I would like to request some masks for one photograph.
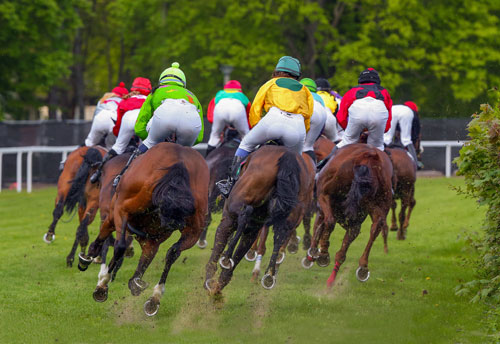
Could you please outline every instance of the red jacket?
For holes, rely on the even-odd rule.
[[[123,100],[119,103],[117,111],[117,120],[113,129],[113,135],[118,136],[121,124],[122,118],[126,112],[132,110],[141,108],[143,104],[147,97],[143,95],[135,95],[131,97]]]
[[[391,126],[392,112],[392,100],[387,90],[381,86],[377,84],[373,83],[365,83],[352,88],[343,96],[337,116],[337,120],[340,126],[345,130],[347,126],[348,120],[348,112],[349,108],[355,100],[360,99],[367,97],[370,97],[381,100],[383,101],[388,111],[389,116],[386,123],[385,132],[389,130]]]

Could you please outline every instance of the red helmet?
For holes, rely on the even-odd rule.
[[[235,80],[229,80],[224,87],[225,90],[236,90],[241,91],[241,85],[239,81]]]
[[[413,111],[418,112],[418,108],[416,104],[415,103],[411,101],[408,101],[404,103],[404,105],[412,109]]]
[[[131,89],[131,91],[137,91],[144,95],[149,95],[151,91],[151,83],[149,79],[141,77],[137,77],[133,82]]]
[[[112,92],[122,97],[129,93],[129,91],[125,88],[125,84],[122,82],[120,82],[118,87],[113,88]]]

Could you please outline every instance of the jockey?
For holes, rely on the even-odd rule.
[[[94,183],[99,180],[104,164],[117,155],[124,153],[128,145],[134,134],[134,127],[141,107],[145,101],[147,96],[151,91],[151,83],[149,79],[141,77],[137,77],[134,81],[131,88],[131,92],[127,95],[123,97],[123,101],[119,103],[117,111],[117,120],[113,130],[113,134],[118,137],[115,143],[110,150],[104,157],[102,162],[94,174],[91,176],[90,181]]]
[[[417,153],[412,138],[412,136],[419,136],[420,126],[418,119],[418,106],[413,102],[408,101],[403,104],[405,105],[394,105],[392,108],[392,115],[391,128],[384,135],[384,144],[388,146],[392,143],[397,126],[399,123],[400,131],[401,143],[407,150],[416,164],[419,165],[419,162],[417,158]],[[413,123],[415,123],[415,134],[413,135]],[[416,133],[418,129],[418,134]]]
[[[226,125],[234,127],[239,133],[242,138],[248,133],[249,129],[248,116],[251,105],[250,101],[242,91],[240,82],[232,80],[225,85],[223,90],[218,91],[215,97],[210,102],[207,113],[207,118],[209,122],[213,123],[206,153],[207,156],[221,141],[220,136]]]
[[[316,93],[317,87],[315,81],[309,78],[304,78],[299,82],[307,87],[313,96],[314,100],[314,104],[313,113],[310,119],[310,129],[307,133],[303,149],[303,152],[309,155],[313,160],[316,164],[316,156],[314,152],[314,144],[315,142],[321,134],[325,126],[327,115],[325,104],[322,97],[321,97]]]
[[[121,102],[123,97],[129,93],[123,82],[120,82],[119,86],[114,88],[111,93],[106,93],[99,101],[95,111],[93,121],[90,132],[85,141],[85,146],[91,146],[96,145],[107,135],[111,133],[116,119],[116,111],[120,102]]]
[[[339,102],[336,98],[332,93],[330,84],[327,79],[321,78],[316,79],[317,89],[317,93],[324,101],[327,114],[325,126],[323,133],[330,141],[337,143],[341,140],[343,131],[338,125],[336,117],[339,107]]]
[[[176,143],[185,146],[191,146],[203,140],[203,113],[201,105],[195,95],[186,88],[186,78],[184,73],[179,67],[179,63],[175,62],[162,72],[159,79],[159,84],[146,99],[140,111],[135,127],[135,134],[141,138],[143,142],[133,153],[123,170],[114,180],[114,185],[117,185],[121,177],[132,161],[136,156],[146,152],[151,147],[170,138],[175,135]]]
[[[307,131],[309,131],[310,121],[313,112],[314,102],[313,96],[307,88],[296,80],[300,77],[300,62],[295,58],[288,56],[282,56],[278,62],[270,80],[261,87],[256,95],[251,107],[249,117],[250,124],[252,128],[242,140],[236,152],[231,168],[230,177],[226,180],[219,181],[217,185],[223,195],[227,197],[237,177],[240,163],[258,146],[270,140],[281,140],[285,146],[301,155]]]

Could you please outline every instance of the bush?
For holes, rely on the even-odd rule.
[[[481,112],[474,114],[468,128],[470,140],[460,151],[460,155],[455,161],[459,167],[458,174],[464,176],[466,184],[465,190],[458,190],[477,199],[479,204],[487,207],[486,217],[484,223],[484,236],[474,245],[479,249],[480,257],[477,265],[478,279],[467,283],[457,288],[457,293],[461,294],[475,292],[472,302],[482,300],[491,305],[492,309],[491,315],[495,320],[490,323],[498,330],[498,311],[494,311],[500,304],[500,106],[500,92],[495,90],[498,101],[494,106],[483,104],[480,108]]]

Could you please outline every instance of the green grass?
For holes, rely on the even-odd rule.
[[[55,188],[37,190],[32,194],[5,192],[0,193],[0,343],[319,343],[480,343],[488,340],[481,320],[485,311],[480,304],[470,304],[467,298],[455,296],[454,289],[456,285],[473,277],[473,269],[463,262],[472,254],[464,242],[464,234],[480,229],[483,213],[472,200],[459,196],[448,186],[464,184],[462,179],[419,179],[417,183],[416,205],[406,241],[396,241],[394,232],[389,233],[389,254],[384,254],[381,237],[375,242],[370,259],[371,278],[365,283],[357,282],[354,273],[360,256],[368,238],[368,223],[364,224],[361,234],[351,247],[333,290],[328,292],[325,286],[332,267],[322,268],[315,266],[306,272],[299,264],[305,253],[301,249],[297,255],[288,255],[280,270],[276,287],[270,291],[250,282],[252,264],[244,261],[238,267],[231,283],[225,288],[223,304],[214,304],[203,289],[204,268],[211,249],[201,250],[195,247],[184,253],[171,270],[158,314],[153,318],[145,317],[142,308],[160,276],[166,251],[178,236],[164,243],[144,278],[151,285],[140,297],[132,297],[126,284],[136,267],[139,249],[135,242],[136,256],[125,262],[116,279],[111,285],[107,303],[96,303],[91,296],[97,280],[98,266],[92,265],[85,273],[65,267],[65,258],[70,249],[77,224],[76,218],[69,223],[60,222],[56,230],[56,240],[49,246],[41,239],[51,221]],[[330,252],[332,256],[339,247],[344,231],[338,226],[332,236]],[[210,228],[209,246],[213,245],[213,236],[220,214]],[[98,220],[91,227],[91,241],[97,233]]]

